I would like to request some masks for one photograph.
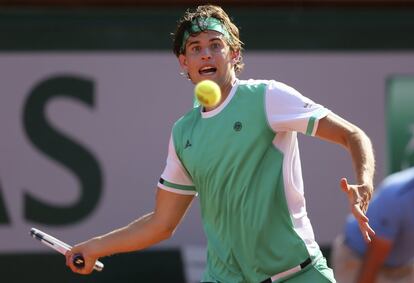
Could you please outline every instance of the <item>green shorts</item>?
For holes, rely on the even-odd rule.
[[[274,281],[271,283],[337,283],[334,277],[333,270],[327,266],[327,262],[320,251],[319,254],[313,258],[313,263],[308,265],[302,270],[298,272],[280,279]],[[201,281],[201,283],[225,283],[218,281]]]

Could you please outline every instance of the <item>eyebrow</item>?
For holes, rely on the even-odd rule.
[[[191,41],[191,39],[188,39],[187,44],[188,48],[189,47],[193,45],[200,44],[200,41],[199,40]],[[219,41],[223,41],[222,37],[220,36],[219,36],[209,39],[209,42]]]

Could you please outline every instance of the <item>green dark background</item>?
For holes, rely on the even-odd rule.
[[[326,7],[322,6],[308,7],[295,6],[259,7],[230,7],[225,8],[240,28],[241,36],[247,50],[280,51],[319,51],[323,52],[338,51],[350,52],[357,51],[386,51],[395,52],[414,49],[414,9],[403,7]],[[11,52],[89,51],[93,52],[106,51],[166,51],[171,49],[171,34],[174,30],[176,22],[186,8],[180,7],[129,7],[125,8],[103,7],[96,8],[86,7],[12,7],[0,7],[0,52]],[[104,272],[85,277],[73,274],[65,266],[63,257],[56,254],[0,254],[2,281],[9,282],[162,282],[185,283],[182,259],[178,249],[146,251],[114,256],[102,260],[106,266]],[[329,246],[323,248],[325,256],[329,257]]]
[[[278,50],[319,51],[342,50],[346,51],[361,50],[405,50],[414,48],[414,8],[378,7],[373,8],[295,7],[230,7],[226,9],[240,29],[241,36],[247,50]],[[83,50],[99,51],[108,50],[169,50],[171,46],[171,38],[170,33],[174,31],[177,19],[181,16],[185,9],[172,7],[164,8],[94,8],[6,8],[0,9],[0,51],[50,51],[63,50],[68,51]]]

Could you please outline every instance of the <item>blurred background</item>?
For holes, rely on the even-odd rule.
[[[72,274],[64,264],[64,258],[28,236],[30,228],[35,227],[73,244],[117,228],[152,210],[157,181],[164,167],[170,130],[173,123],[192,106],[193,85],[181,76],[177,60],[171,51],[172,37],[178,19],[187,8],[207,3],[202,1],[64,0],[0,0],[0,269],[4,282],[155,282],[193,283],[198,281],[205,263],[204,254],[205,239],[200,222],[199,205],[196,201],[173,238],[148,250],[104,258],[105,270],[87,277]],[[240,28],[241,39],[245,44],[244,60],[246,65],[240,78],[275,79],[289,84],[307,96],[361,127],[372,138],[377,160],[376,184],[390,173],[414,164],[414,5],[413,1],[373,0],[231,1],[207,1],[222,6]],[[328,259],[331,244],[336,235],[340,234],[348,211],[347,202],[339,187],[340,177],[355,180],[350,156],[343,148],[305,136],[299,136],[308,211],[319,243]]]

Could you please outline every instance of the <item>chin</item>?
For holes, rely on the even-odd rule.
[[[200,79],[201,80],[210,80],[215,82],[218,83],[218,80],[216,76],[205,76]]]

